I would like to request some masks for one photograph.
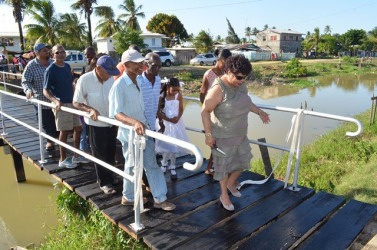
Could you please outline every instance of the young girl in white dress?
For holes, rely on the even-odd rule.
[[[180,92],[180,81],[176,78],[170,78],[168,82],[163,85],[159,101],[159,107],[157,112],[156,129],[159,132],[164,134],[181,140],[188,141],[187,135],[183,121],[181,118],[183,113],[183,98]],[[172,180],[178,179],[175,169],[175,164],[177,153],[187,153],[187,150],[173,144],[158,140],[156,140],[156,152],[162,155],[161,168],[164,173],[166,169],[170,170]],[[168,168],[168,160],[170,160],[170,165]]]

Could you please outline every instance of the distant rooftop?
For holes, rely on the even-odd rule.
[[[263,31],[260,32],[268,31],[266,30],[268,30],[275,33],[281,34],[285,33],[283,34],[300,34],[302,35],[303,33],[291,30],[290,29],[286,30],[271,29],[267,29]]]

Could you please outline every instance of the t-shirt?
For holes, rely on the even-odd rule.
[[[46,69],[44,80],[44,89],[50,90],[53,95],[63,103],[72,103],[73,97],[73,87],[72,85],[73,81],[73,77],[71,73],[71,69],[69,65],[65,62],[64,66],[58,66],[55,62]]]

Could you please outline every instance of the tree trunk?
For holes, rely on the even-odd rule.
[[[90,15],[89,12],[87,16],[88,28],[88,35],[89,45],[92,46],[93,46],[92,35],[91,26],[91,22]]]
[[[18,25],[20,37],[20,43],[21,51],[24,52],[24,39],[23,34],[21,21],[18,21]]]

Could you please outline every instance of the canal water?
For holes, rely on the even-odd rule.
[[[36,169],[29,162],[24,161],[27,181],[23,183],[16,183],[10,155],[5,155],[2,148],[0,148],[0,167],[1,171],[0,178],[1,187],[0,192],[1,203],[0,208],[0,249],[7,249],[15,245],[26,246],[31,243],[38,245],[48,232],[50,227],[57,223],[55,200],[58,191],[54,189],[53,185],[56,181],[47,174]],[[371,105],[371,98],[374,93],[377,81],[377,74],[366,74],[362,75],[349,75],[317,77],[309,79],[317,84],[311,87],[300,89],[292,86],[282,85],[253,89],[249,92],[254,103],[261,104],[297,108],[307,103],[307,109],[332,114],[351,117],[368,109]],[[267,125],[263,124],[255,114],[249,114],[249,139],[266,138],[267,142],[283,145],[286,135],[291,125],[292,114],[284,112],[266,110],[270,115],[271,123]],[[320,136],[337,127],[341,122],[321,118],[307,117],[305,121],[303,143],[308,144]],[[202,129],[200,111],[201,107],[199,103],[194,101],[185,101],[183,118],[186,126]],[[190,140],[202,150],[204,158],[209,156],[209,150],[204,143],[204,135],[193,132],[188,132]],[[253,153],[256,159],[260,156],[258,146],[252,146]],[[271,155],[275,156],[280,152],[277,150],[270,150]],[[357,129],[355,124],[354,131]]]

